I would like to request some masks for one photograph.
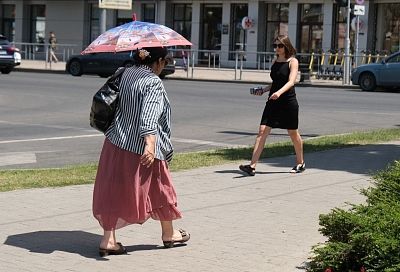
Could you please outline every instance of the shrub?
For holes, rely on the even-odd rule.
[[[366,198],[366,204],[352,205],[349,210],[335,208],[328,214],[320,215],[319,222],[321,226],[320,232],[329,239],[324,243],[319,244],[313,247],[313,256],[310,261],[308,266],[307,271],[312,272],[322,272],[329,268],[334,272],[360,271],[364,269],[369,272],[391,272],[400,271],[400,161],[395,161],[392,165],[374,175],[374,182],[372,187],[361,191]]]

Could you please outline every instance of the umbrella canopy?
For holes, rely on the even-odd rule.
[[[81,54],[86,54],[100,52],[116,52],[136,50],[137,48],[150,47],[159,47],[183,45],[192,45],[192,43],[175,31],[163,25],[137,21],[133,21],[111,29],[103,33],[88,46]]]

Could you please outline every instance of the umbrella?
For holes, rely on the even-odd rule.
[[[183,45],[192,45],[192,43],[175,31],[163,25],[137,21],[133,21],[111,29],[103,33],[88,46],[81,54],[86,54],[100,52],[116,52],[136,50],[137,48],[150,47],[159,47]]]

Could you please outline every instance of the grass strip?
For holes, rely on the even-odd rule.
[[[96,163],[71,166],[63,168],[36,169],[22,170],[0,170],[0,192],[22,189],[32,188],[53,187],[94,183],[97,167]],[[400,128],[384,129],[362,132],[358,132],[346,134],[334,135],[311,138],[304,141],[304,152],[307,153],[333,149],[391,141],[400,139]],[[253,147],[250,146],[245,148],[237,148],[221,149],[206,151],[176,154],[171,164],[171,171],[180,171],[209,166],[218,165],[235,161],[250,160]],[[283,142],[267,144],[266,148],[260,159],[284,156],[294,154],[292,143],[288,141]]]

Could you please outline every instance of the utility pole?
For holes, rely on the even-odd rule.
[[[100,26],[99,25],[100,29],[100,34],[104,33],[106,30],[106,9],[104,8],[100,8],[100,18],[99,22]]]
[[[345,52],[344,75],[343,79],[344,81],[343,83],[347,85],[350,84],[350,77],[351,67],[350,62],[351,64],[350,51],[350,26],[351,22],[350,21],[351,9],[350,0],[348,0],[347,3],[347,24],[346,33]]]

